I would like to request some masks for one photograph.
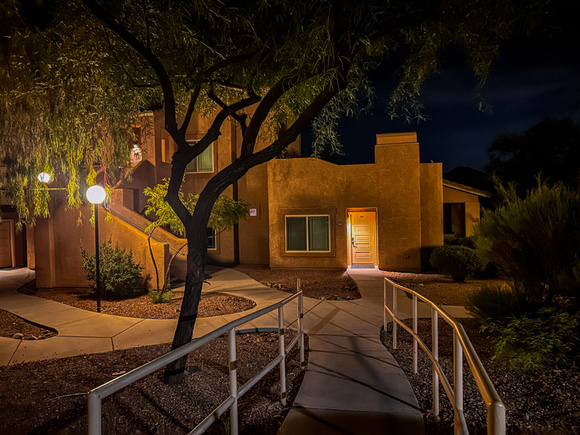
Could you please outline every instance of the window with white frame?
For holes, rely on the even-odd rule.
[[[330,215],[290,215],[285,217],[286,241],[286,252],[330,252]]]
[[[186,173],[202,173],[213,172],[213,168],[214,164],[213,160],[213,142],[199,155],[192,160],[186,167]],[[190,142],[191,145],[195,144],[194,142]]]
[[[216,240],[216,233],[214,229],[208,227],[207,229],[206,227],[207,243],[207,249],[210,250],[215,250],[217,249]]]

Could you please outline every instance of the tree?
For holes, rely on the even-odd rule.
[[[92,120],[91,150],[97,159],[105,162],[105,149],[123,150],[122,141],[112,134],[114,121],[136,119],[138,108],[162,108],[165,119],[164,127],[177,145],[166,199],[184,226],[188,245],[186,286],[181,312],[172,347],[176,348],[191,341],[203,284],[206,247],[205,232],[213,205],[223,191],[252,168],[278,156],[311,121],[319,135],[315,146],[338,146],[334,128],[341,115],[354,113],[362,107],[357,99],[373,94],[365,74],[380,62],[388,59],[401,74],[400,83],[391,97],[392,114],[412,118],[422,117],[417,102],[422,82],[438,69],[439,59],[447,46],[462,50],[482,84],[500,43],[516,25],[526,27],[544,12],[537,3],[530,6],[516,2],[442,0],[435,2],[414,1],[393,3],[370,0],[355,2],[340,0],[308,1],[301,0],[193,2],[83,0],[58,3],[48,16],[52,20],[42,29],[9,30],[18,40],[48,38],[52,48],[41,53],[25,51],[25,58],[37,58],[38,66],[20,62],[22,58],[11,56],[23,71],[15,74],[10,86],[20,89],[30,86],[29,99],[39,101],[55,87],[73,103],[70,108],[64,103],[55,111],[50,107],[40,110],[48,115],[45,123],[27,117],[30,104],[12,102],[3,113],[12,118],[11,106],[20,109],[13,118],[46,134],[36,136],[23,133],[40,152],[52,153],[49,143],[54,144],[52,115],[58,120],[81,117],[83,121]],[[240,157],[218,173],[205,185],[192,214],[178,195],[186,165],[216,140],[227,118],[238,124],[242,139]],[[184,136],[195,111],[213,114],[213,125],[195,145],[189,145]],[[166,368],[166,380],[171,383],[183,380],[186,357]],[[97,148],[99,133],[107,135],[107,147]],[[64,148],[64,155],[75,154],[76,147]],[[7,49],[21,54],[21,47]],[[122,121],[117,126],[133,125]],[[108,108],[115,116],[105,114]]]
[[[580,187],[580,171],[578,163],[580,159],[580,126],[574,123],[571,119],[555,120],[548,118],[529,128],[524,134],[506,134],[494,140],[488,149],[489,161],[485,169],[488,174],[498,176],[503,183],[516,183],[517,192],[520,197],[525,197],[527,191],[536,186],[536,177],[539,173],[544,180],[554,184],[560,181],[572,188]]]
[[[186,245],[179,248],[171,258],[162,285],[159,284],[158,268],[153,253],[150,240],[155,230],[160,227],[166,227],[177,236],[183,236],[185,228],[173,210],[165,200],[167,195],[169,180],[164,180],[164,184],[159,184],[153,187],[147,187],[143,192],[147,199],[147,206],[145,210],[145,215],[156,218],[145,230],[148,235],[148,243],[150,255],[156,272],[157,291],[163,291],[167,288],[171,263],[175,257]],[[232,228],[243,218],[247,216],[250,204],[242,200],[234,200],[223,194],[218,197],[214,205],[208,223],[208,227],[215,231],[215,235]],[[190,213],[193,213],[200,195],[186,194],[180,193],[180,199]]]

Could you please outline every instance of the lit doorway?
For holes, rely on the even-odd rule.
[[[377,215],[376,210],[368,209],[347,209],[348,217],[348,233],[349,247],[348,251],[349,261],[349,266],[354,267],[375,267],[377,263]]]

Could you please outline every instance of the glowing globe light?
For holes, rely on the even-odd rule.
[[[90,203],[95,204],[99,204],[103,202],[105,200],[106,194],[105,190],[101,186],[95,185],[90,187],[89,187],[86,192],[86,197]]]
[[[42,173],[38,174],[38,181],[42,183],[47,183],[51,181],[51,176],[50,174],[45,172],[40,172]]]

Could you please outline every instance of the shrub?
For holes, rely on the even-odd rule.
[[[144,268],[134,262],[132,250],[127,251],[117,246],[113,247],[111,241],[110,240],[100,243],[100,269],[101,291],[103,296],[107,296],[126,297],[132,295],[133,289],[138,287],[141,280],[141,272]],[[95,255],[89,255],[84,247],[81,247],[81,254],[83,261],[83,266],[87,279],[93,282],[92,287],[96,292],[96,267]]]
[[[493,360],[510,367],[522,367],[532,369],[539,368],[550,363],[562,363],[578,357],[580,352],[578,344],[578,337],[580,333],[580,314],[576,311],[569,312],[568,308],[571,303],[570,299],[558,298],[559,303],[554,306],[541,308],[536,314],[527,313],[522,315],[510,317],[503,321],[495,321],[489,320],[483,322],[482,329],[487,331],[493,336],[495,342]]]
[[[574,268],[576,256],[580,249],[580,193],[560,185],[550,187],[543,183],[538,182],[538,186],[529,192],[525,199],[517,197],[514,186],[498,187],[505,199],[504,205],[492,211],[484,211],[481,221],[477,228],[475,240],[478,251],[489,261],[506,271],[514,280],[519,298],[527,302],[540,303],[549,302],[555,295],[564,294],[562,286],[566,283],[565,275],[574,280]],[[572,287],[568,281],[567,287]]]
[[[469,248],[475,249],[475,243],[472,237],[455,237],[457,238],[453,238],[445,240],[444,244],[446,245],[453,246],[465,246]]]
[[[158,291],[156,290],[150,289],[148,293],[149,296],[151,300],[154,304],[164,303],[170,300],[173,296],[173,292],[170,290],[162,290]]]
[[[490,285],[485,285],[468,296],[467,310],[471,312],[475,317],[481,321],[502,321],[511,316],[515,316],[524,312],[525,308],[520,306],[514,287],[507,284],[492,284]]]
[[[455,246],[443,245],[435,248],[431,255],[430,259],[431,265],[439,270],[444,274],[451,276],[454,282],[463,282],[466,278],[477,270],[481,269],[483,265],[482,260],[475,250],[464,246]]]

